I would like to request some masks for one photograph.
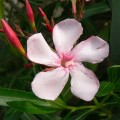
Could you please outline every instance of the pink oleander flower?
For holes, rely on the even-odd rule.
[[[97,78],[94,73],[90,70],[84,67],[82,63],[83,61],[91,63],[98,63],[102,61],[108,56],[109,50],[109,45],[105,41],[100,38],[96,36],[93,36],[84,41],[83,41],[77,45],[73,48],[73,46],[76,42],[82,33],[83,29],[80,23],[77,21],[73,19],[67,19],[65,20],[60,22],[54,26],[53,31],[53,41],[55,46],[56,52],[56,53],[49,47],[47,43],[43,37],[41,33],[38,33],[33,35],[28,39],[27,44],[27,55],[30,60],[36,63],[43,64],[54,68],[56,68],[46,72],[41,72],[36,75],[32,83],[32,90],[36,96],[37,96],[42,99],[55,100],[59,95],[63,89],[68,80],[69,74],[71,75],[71,92],[77,97],[82,99],[86,101],[90,101],[93,99],[99,88],[99,82]]]

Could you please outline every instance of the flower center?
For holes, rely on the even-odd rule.
[[[65,67],[66,68],[67,68],[74,65],[74,63],[75,62],[71,61],[62,60],[61,62],[61,66]]]
[[[73,57],[71,54],[66,54],[62,53],[60,57],[61,59],[61,66],[65,68],[70,68],[70,67],[75,65]]]

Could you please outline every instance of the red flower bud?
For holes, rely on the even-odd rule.
[[[24,49],[18,38],[16,34],[6,22],[6,21],[2,19],[2,22],[3,30],[5,34],[8,38],[12,44],[21,54],[25,56],[26,54]]]
[[[25,1],[26,9],[26,13],[28,18],[30,22],[30,23],[34,23],[34,16],[33,11],[28,1],[28,0]]]
[[[50,24],[50,23],[46,15],[43,10],[39,7],[38,10],[39,8],[39,12],[41,16],[44,20],[46,24]]]
[[[48,24],[46,24],[46,28],[51,32],[53,31],[53,27]]]
[[[43,10],[39,7],[38,9],[42,18],[44,19],[45,23],[46,24],[42,24],[51,32],[53,31],[53,27],[51,26],[49,21],[46,15]]]
[[[53,27],[49,24],[42,23],[51,33],[53,31]]]
[[[38,6],[38,11],[39,9],[40,14],[42,17],[46,16],[46,15],[43,10],[39,7]]]
[[[34,16],[33,11],[28,1],[28,0],[25,1],[26,8],[26,12],[28,19],[29,20],[31,25],[34,32],[37,32],[35,24]]]

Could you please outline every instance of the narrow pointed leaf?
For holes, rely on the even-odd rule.
[[[42,112],[45,113],[44,111],[46,111],[46,109],[51,109],[50,110],[51,111],[55,111],[57,109],[61,109],[65,107],[66,105],[62,100],[58,98],[57,100],[53,101],[48,101],[42,100],[38,98],[33,94],[32,93],[18,90],[4,88],[0,88],[0,105],[4,106],[8,106],[8,105],[12,106],[12,107],[22,111],[27,112],[33,113],[32,110],[35,110],[36,113],[41,113],[41,108],[44,108],[45,110]],[[28,109],[30,105],[30,107],[33,107],[30,110]],[[40,112],[36,112],[38,111],[40,110]],[[49,110],[47,111],[49,112]]]
[[[89,7],[85,9],[85,13],[84,14],[83,19],[90,17],[90,16],[102,13],[110,11],[110,7],[104,2],[100,2],[102,3],[97,3],[93,5],[89,5]]]
[[[27,101],[15,101],[11,102],[6,103],[11,107],[17,110],[24,112],[35,114],[43,114],[55,112],[59,109],[57,109],[51,106],[50,107],[48,106],[44,107],[46,106],[39,105],[35,103]]]

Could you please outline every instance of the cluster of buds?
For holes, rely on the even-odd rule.
[[[32,28],[34,32],[37,32],[35,24],[34,16],[33,11],[28,1],[29,0],[26,0],[26,13]],[[46,15],[43,10],[39,7],[40,8],[38,8],[41,16],[45,22],[43,25],[51,32],[52,32],[53,28],[50,24],[50,23]]]
[[[26,2],[25,6],[26,4],[26,13],[29,21],[34,32],[37,32],[36,26],[35,25],[34,14],[32,9],[28,1],[29,0],[26,0],[25,4]],[[41,16],[45,22],[43,25],[51,32],[52,32],[53,28],[50,24],[50,23],[46,15],[43,10],[39,7],[40,8],[38,8]]]
[[[16,34],[13,30],[4,19],[1,20],[2,26],[2,28],[0,28],[0,32],[5,34],[7,37],[9,41],[9,43],[11,43],[14,48],[18,50],[17,51],[21,54],[26,58],[27,58],[26,52],[21,43],[18,37],[16,36],[20,36],[23,37],[28,38],[28,36],[26,36],[18,25],[15,25],[16,31],[20,34]],[[37,31],[35,23],[34,14],[31,6],[28,1],[29,0],[25,0],[26,14],[30,24],[33,31],[34,32],[36,33]],[[45,22],[44,25],[51,33],[53,31],[53,27],[51,26],[49,21],[46,15],[43,10],[39,7],[39,9],[38,7],[41,16]],[[33,66],[33,63],[31,63],[27,65],[24,66],[27,67]]]
[[[3,18],[1,21],[2,25],[2,29],[1,27],[0,32],[4,33],[7,37],[8,38],[10,43],[24,56],[26,57],[26,53],[19,39],[18,39],[17,35],[8,24]],[[27,16],[33,31],[33,32],[37,32],[37,30],[35,24],[34,14],[32,8],[29,3],[28,0],[25,1],[26,10],[26,14]],[[50,23],[46,15],[40,7],[39,6],[39,10],[40,14],[44,20],[45,22],[45,24],[44,24],[49,31],[52,32],[53,28],[50,24]],[[15,25],[16,29],[20,36],[25,37],[27,38],[22,31],[18,25]]]

